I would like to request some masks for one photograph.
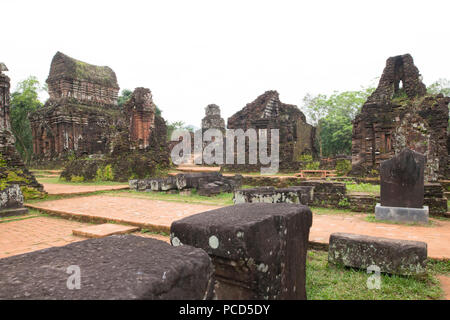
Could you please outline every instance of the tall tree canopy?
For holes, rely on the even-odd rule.
[[[329,96],[324,94],[313,95],[307,94],[303,100],[303,107],[312,123],[317,126],[320,149],[321,155],[326,156],[341,154],[351,154],[352,121],[360,110],[369,95],[374,91],[374,87],[363,87],[360,91],[355,91],[335,92]]]
[[[442,78],[429,85],[427,89],[428,93],[437,94],[441,93],[445,96],[449,96],[450,98],[450,80]]]
[[[23,158],[24,162],[29,163],[31,159],[33,151],[31,126],[28,118],[29,114],[35,111],[43,105],[38,98],[38,93],[47,87],[42,87],[36,77],[30,76],[29,78],[19,83],[16,90],[11,94],[10,111],[11,125],[12,131],[16,139],[16,148]]]

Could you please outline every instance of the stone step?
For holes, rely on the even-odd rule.
[[[100,238],[116,234],[124,234],[133,232],[138,230],[140,228],[136,227],[116,224],[107,223],[76,229],[73,230],[73,235],[85,237],[90,238]]]

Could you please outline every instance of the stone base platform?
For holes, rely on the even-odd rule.
[[[109,223],[97,225],[74,229],[73,231],[73,235],[91,238],[99,238],[109,236],[115,234],[124,234],[133,232],[139,229],[138,227],[128,226]]]
[[[427,223],[429,216],[429,209],[427,205],[422,208],[417,208],[395,207],[383,206],[379,203],[377,203],[375,209],[375,214],[376,220],[383,220],[405,222],[416,222]]]
[[[15,216],[28,214],[28,208],[22,207],[24,208],[20,208],[6,209],[0,210],[0,218],[5,217]]]

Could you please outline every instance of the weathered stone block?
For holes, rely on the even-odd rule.
[[[382,162],[380,168],[380,194],[382,206],[397,207],[422,208],[424,196],[424,178],[425,156],[419,153],[409,149],[404,149],[403,151],[391,159]]]
[[[116,235],[104,238],[87,240],[60,247],[55,247],[2,259],[0,261],[0,299],[60,299],[64,300],[95,299],[208,299],[213,298],[213,267],[207,254],[202,250],[188,246],[174,247],[162,241],[130,235]],[[78,266],[80,273],[80,288],[68,289],[68,283],[73,284],[69,278],[74,271],[70,272],[69,266]]]
[[[23,207],[24,198],[19,185],[15,184],[5,188],[5,189],[0,191],[0,217],[4,217],[8,216],[19,215],[28,213],[28,209]]]
[[[283,203],[278,204],[266,203],[255,203],[253,204],[240,204],[209,211],[191,216],[172,223],[171,230],[171,243],[176,246],[185,244],[204,249],[211,257],[215,267],[216,287],[217,299],[306,299],[305,282],[305,271],[306,255],[309,232],[312,222],[312,213],[307,206]]]
[[[308,186],[300,187],[302,186],[296,186],[294,187],[276,189],[272,187],[265,187],[246,189],[242,189],[234,191],[234,196],[233,200],[235,204],[244,203],[258,203],[262,202],[267,203],[291,203],[304,204],[306,205],[312,202],[314,194],[314,187]]]
[[[421,274],[426,272],[427,244],[424,242],[391,239],[361,235],[344,233],[334,233],[330,235],[328,257],[330,263],[356,268],[365,269],[373,265],[380,267],[380,272],[393,274],[408,275]]]

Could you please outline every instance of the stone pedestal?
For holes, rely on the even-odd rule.
[[[312,214],[309,208],[303,205],[282,203],[277,204],[269,203],[245,203],[209,211],[195,215],[173,222],[171,226],[171,242],[173,246],[188,245],[204,249],[210,256],[214,264],[216,284],[215,291],[218,299],[306,299],[305,281],[306,275],[306,256],[309,233],[312,222]]]
[[[375,209],[375,214],[376,220],[384,220],[404,222],[418,222],[427,223],[429,215],[429,210],[428,206],[423,206],[423,208],[394,207],[387,206],[383,206],[379,203],[377,203]]]

